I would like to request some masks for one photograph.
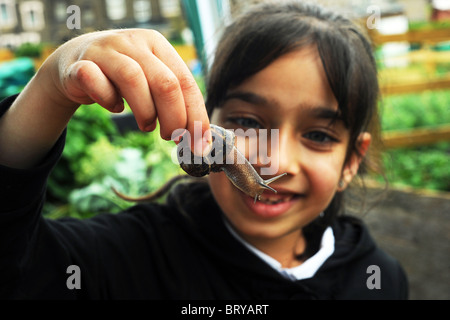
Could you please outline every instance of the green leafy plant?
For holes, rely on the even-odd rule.
[[[74,188],[83,186],[83,182],[77,176],[80,171],[81,162],[87,155],[88,146],[103,137],[113,136],[118,134],[117,130],[110,118],[109,112],[97,105],[91,105],[87,106],[81,106],[77,111],[68,125],[67,130],[67,134],[69,137],[66,142],[65,148],[61,158],[51,175],[48,182],[48,190],[47,195],[50,201],[63,203],[67,202],[67,197],[71,190]]]
[[[407,186],[418,188],[446,191],[450,191],[450,167],[448,163],[450,151],[450,142],[446,142],[433,145],[413,148],[404,148],[384,151],[383,161],[389,182],[394,185]],[[389,96],[385,98],[380,106],[382,117],[382,131],[397,130],[408,130],[416,128],[431,127],[442,125],[450,125],[450,91],[432,91],[405,95]]]
[[[104,139],[101,139],[94,144],[90,148],[89,156],[82,160],[80,178],[90,182],[85,187],[73,190],[69,196],[69,203],[74,212],[77,212],[81,217],[94,215],[95,213],[104,211],[113,212],[127,207],[131,204],[115,196],[111,189],[112,186],[126,193],[135,194],[149,191],[148,184],[147,167],[141,150],[133,148],[126,148],[122,149],[114,146]]]
[[[450,143],[442,143],[429,147],[422,147],[418,148],[390,150],[384,154],[384,162],[389,180],[395,185],[434,190],[450,191],[450,174],[449,157]]]
[[[383,131],[408,129],[446,124],[450,124],[450,91],[430,91],[422,93],[403,95],[398,95],[388,96],[383,99],[380,105],[380,109],[382,116],[382,127]]]
[[[16,57],[26,57],[37,58],[41,56],[43,51],[43,44],[29,43],[25,43],[21,45],[14,51],[14,53]]]
[[[118,133],[107,111],[98,106],[82,106],[91,110],[80,111],[73,119],[69,126],[67,144],[63,154],[63,161],[56,167],[49,184],[51,190],[58,190],[57,199],[46,206],[46,215],[51,218],[58,218],[64,216],[83,218],[89,217],[101,212],[109,212],[113,213],[129,207],[132,203],[122,200],[113,193],[111,187],[115,187],[119,191],[128,195],[137,196],[151,192],[163,185],[171,177],[181,173],[179,166],[171,161],[174,143],[164,141],[160,138],[158,129],[149,134],[138,131],[132,131],[122,135]]]

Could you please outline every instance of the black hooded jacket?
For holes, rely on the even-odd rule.
[[[4,299],[266,299],[407,299],[407,279],[399,263],[376,246],[367,229],[360,220],[349,217],[340,217],[332,226],[335,239],[335,250],[312,278],[296,281],[286,279],[246,248],[230,234],[223,221],[221,210],[202,184],[180,184],[168,199],[167,204],[148,204],[135,206],[120,214],[101,214],[91,219],[82,220],[72,219],[49,220],[42,217],[40,213],[45,196],[45,188],[47,177],[58,160],[64,147],[64,136],[62,136],[44,161],[32,170],[18,170],[0,166],[0,297]],[[81,289],[68,288],[68,280],[71,275],[69,266],[78,266],[81,279]],[[372,287],[373,265],[378,269],[379,288]],[[3,102],[1,109],[6,110],[12,99]],[[190,201],[192,192],[198,195],[195,203]]]

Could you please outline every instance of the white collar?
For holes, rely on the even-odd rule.
[[[236,232],[227,220],[223,219],[227,228],[233,236],[252,252],[260,258],[286,278],[294,281],[312,278],[325,261],[332,255],[335,249],[335,240],[332,228],[328,227],[324,232],[322,236],[320,248],[316,254],[309,258],[300,265],[292,268],[282,268],[281,263],[275,259],[261,251],[246,241],[240,236]]]

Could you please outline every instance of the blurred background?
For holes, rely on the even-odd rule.
[[[450,0],[322,0],[317,2],[349,15],[366,29],[373,42],[373,49],[377,60],[382,95],[379,105],[384,146],[382,156],[385,175],[367,174],[364,202],[359,192],[351,191],[348,201],[354,208],[351,212],[363,218],[369,225],[380,246],[402,262],[410,280],[412,299],[450,299],[450,168],[449,164],[450,140]],[[20,92],[48,56],[61,44],[78,35],[98,30],[133,27],[156,29],[166,36],[189,67],[204,93],[204,78],[212,59],[215,46],[224,27],[238,14],[257,1],[234,0],[0,0],[0,99]],[[141,195],[156,189],[171,177],[182,172],[171,160],[174,145],[161,140],[157,131],[151,134],[140,133],[128,108],[123,114],[112,116],[100,107],[79,108],[68,128],[69,138],[61,160],[50,178],[44,214],[50,218],[69,216],[85,218],[101,212],[117,212],[131,205],[115,197],[111,191],[111,185],[128,195]],[[386,190],[386,179],[390,186]]]

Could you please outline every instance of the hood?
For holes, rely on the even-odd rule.
[[[325,262],[313,278],[304,280],[304,284],[308,286],[313,292],[321,292],[319,299],[335,299],[342,295],[343,292],[353,292],[361,288],[365,288],[368,275],[366,270],[373,262],[371,261],[377,248],[374,241],[365,225],[358,218],[347,216],[341,216],[333,223],[332,227],[335,238],[335,252]]]

